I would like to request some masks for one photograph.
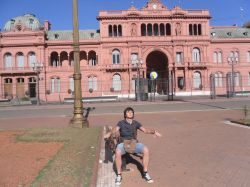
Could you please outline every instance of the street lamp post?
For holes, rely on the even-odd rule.
[[[40,103],[40,95],[39,84],[40,78],[39,76],[41,72],[43,69],[43,64],[41,63],[33,63],[33,69],[36,73],[37,77],[36,80],[37,84],[36,88],[37,86],[36,90],[37,104],[39,107]]]
[[[136,83],[137,81],[136,88],[136,101],[140,101],[140,67],[143,63],[144,62],[140,59],[135,59],[137,60],[132,61],[132,64],[136,66],[137,70],[137,79]]]
[[[74,127],[81,127],[79,128],[87,127],[88,125],[86,118],[83,115],[82,93],[81,84],[81,77],[79,55],[80,51],[79,46],[79,39],[78,20],[78,0],[73,0],[73,42],[74,62],[74,76],[73,74],[74,80],[74,87],[75,91],[74,104],[74,115],[70,122],[70,125]]]
[[[233,56],[229,56],[228,58],[228,62],[231,66],[231,96],[234,97],[235,95],[235,76],[234,69],[234,65],[237,64],[238,60],[238,56],[237,58],[234,54]]]

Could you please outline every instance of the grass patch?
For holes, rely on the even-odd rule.
[[[17,139],[19,141],[25,141],[29,142],[33,141],[46,142],[55,142],[57,141],[64,142],[64,145],[58,152],[45,166],[39,173],[39,174],[34,180],[31,185],[32,187],[41,186],[62,186],[69,187],[82,186],[87,187],[90,185],[93,169],[94,163],[96,160],[96,149],[98,148],[99,138],[101,132],[101,128],[85,128],[81,129],[77,128],[72,128],[68,128],[54,129],[49,128],[41,129],[32,129],[28,130],[23,134],[18,136]]]

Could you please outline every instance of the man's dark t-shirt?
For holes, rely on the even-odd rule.
[[[117,125],[120,129],[120,135],[122,139],[135,139],[136,134],[135,134],[138,128],[139,129],[142,125],[140,123],[134,120],[133,119],[132,124],[129,124],[125,119],[120,121],[119,121]]]

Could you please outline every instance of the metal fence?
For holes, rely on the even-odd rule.
[[[227,74],[227,76],[217,77],[216,77],[213,75],[210,76],[210,96],[213,100],[214,99],[217,97],[228,97],[226,98],[241,96],[245,96],[250,95],[250,79],[249,77],[237,76],[236,75],[232,76],[231,74]]]

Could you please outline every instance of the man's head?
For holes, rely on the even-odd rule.
[[[129,107],[127,107],[124,111],[124,118],[133,119],[134,117],[134,112],[133,108]]]

